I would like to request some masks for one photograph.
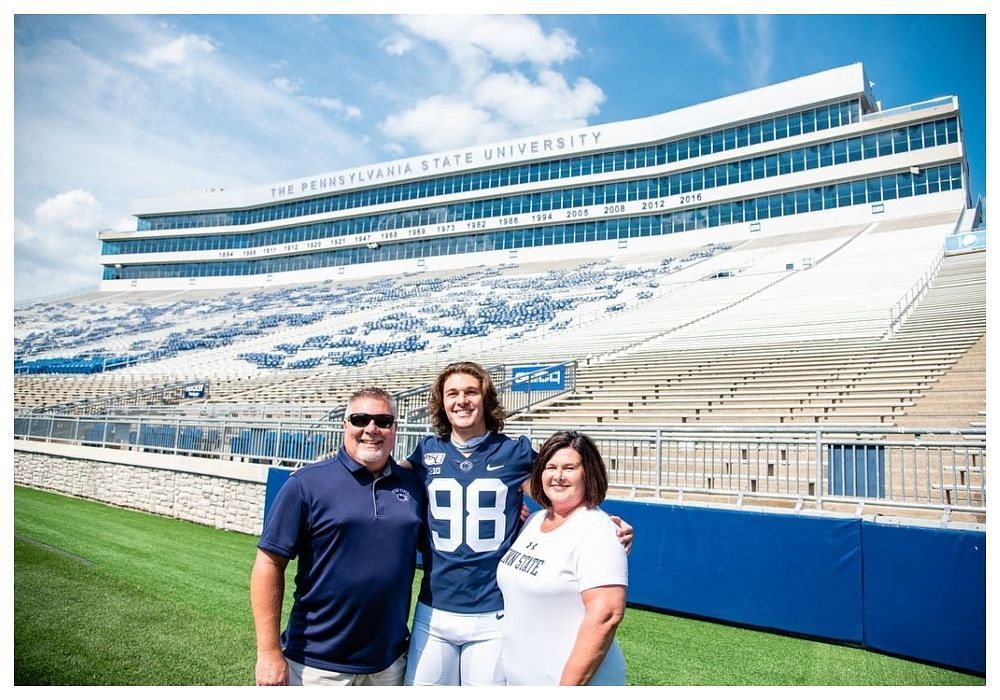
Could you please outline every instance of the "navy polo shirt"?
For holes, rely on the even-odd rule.
[[[399,467],[390,459],[383,476],[376,478],[341,449],[336,456],[295,471],[278,492],[257,547],[289,559],[299,558],[293,605],[282,639],[285,657],[312,667],[346,673],[371,673],[384,670],[406,650],[408,635],[407,626],[417,544],[426,512],[426,492],[417,474]]]

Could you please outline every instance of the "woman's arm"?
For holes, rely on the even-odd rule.
[[[614,639],[614,634],[624,615],[626,604],[626,587],[619,585],[598,587],[586,590],[581,593],[586,612],[580,627],[574,646],[562,673],[559,685],[586,685],[590,680],[604,659]]]

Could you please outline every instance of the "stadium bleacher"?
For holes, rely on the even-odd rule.
[[[109,372],[84,376],[16,375],[15,403],[29,407],[114,395],[147,385],[186,379],[211,379],[213,402],[329,404],[341,400],[362,375],[401,390],[426,381],[445,361],[470,356],[485,364],[524,364],[578,359],[582,363],[577,394],[532,415],[534,421],[553,416],[586,422],[790,421],[857,420],[890,423],[906,413],[985,330],[985,262],[969,255],[947,259],[932,290],[891,337],[887,337],[887,310],[939,253],[941,219],[846,228],[678,252],[652,264],[626,259],[570,263],[561,268],[504,266],[501,270],[476,269],[445,277],[424,275],[392,286],[381,280],[344,286],[314,285],[211,296],[172,293],[100,300],[89,294],[74,310],[70,301],[19,308],[15,316],[15,348],[19,368],[34,362],[55,368],[65,354],[147,353],[146,359]],[[892,256],[904,242],[911,254]]]

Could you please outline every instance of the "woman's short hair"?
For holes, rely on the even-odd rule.
[[[608,488],[608,479],[606,466],[596,445],[590,437],[579,431],[557,431],[542,446],[534,462],[529,484],[531,496],[543,507],[549,508],[552,504],[545,494],[542,484],[544,470],[555,453],[564,448],[572,448],[579,453],[584,476],[584,501],[588,507],[596,507],[605,499]]]
[[[483,398],[483,408],[487,430],[491,432],[501,432],[505,424],[506,412],[499,402],[496,389],[488,372],[476,362],[456,362],[448,365],[438,374],[432,385],[428,403],[431,422],[440,438],[450,437],[452,430],[444,405],[443,397],[444,385],[447,379],[454,374],[465,374],[477,378]]]

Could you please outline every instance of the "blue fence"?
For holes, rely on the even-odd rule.
[[[861,645],[872,650],[899,655],[980,674],[985,674],[986,579],[985,572],[985,533],[980,531],[882,524],[852,517],[827,517],[608,500],[604,508],[634,524],[637,534],[630,560],[630,602],[664,610],[779,631]]]

